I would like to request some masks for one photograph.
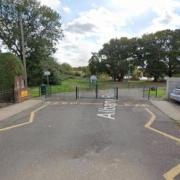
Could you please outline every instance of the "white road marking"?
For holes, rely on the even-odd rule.
[[[63,105],[67,105],[69,103],[67,102],[62,102]]]
[[[115,113],[117,104],[116,103],[114,99],[107,99],[109,100],[105,100],[104,105],[104,107],[102,108],[98,108],[98,112],[97,116],[103,118],[114,120],[115,118]]]
[[[53,105],[58,105],[60,103],[58,102],[54,102]]]

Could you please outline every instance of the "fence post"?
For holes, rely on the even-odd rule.
[[[158,87],[156,87],[156,99],[157,97]]]
[[[96,99],[98,99],[98,85],[96,83],[96,91],[95,89],[96,93]]]
[[[118,100],[119,93],[118,92],[118,87],[116,87],[116,99]]]
[[[41,97],[41,86],[39,86],[39,97]]]
[[[143,86],[143,99],[145,95],[145,86]]]
[[[77,100],[79,96],[78,95],[78,87],[76,85],[76,100]]]
[[[148,101],[150,98],[150,94],[151,88],[149,86],[148,95]]]

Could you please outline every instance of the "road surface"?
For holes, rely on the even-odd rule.
[[[29,110],[12,117],[0,123],[0,180],[95,180],[163,180],[165,175],[170,176],[174,176],[175,180],[180,180],[179,170],[180,156],[180,143],[178,140],[180,137],[179,127],[171,120],[146,101],[142,101],[114,100],[93,100],[73,102],[66,102],[58,101],[46,102],[46,105],[37,109]]]

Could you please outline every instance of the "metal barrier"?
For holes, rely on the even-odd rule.
[[[99,86],[96,84],[93,89],[92,87],[91,89],[85,91],[81,90],[78,86],[76,86],[75,91],[75,96],[76,100],[79,99],[85,98],[86,99],[109,99],[107,98],[111,99],[113,98],[114,99],[118,99],[118,94],[119,90],[118,87],[113,88],[109,89],[99,89]],[[109,95],[106,94],[110,93],[109,94]]]
[[[154,97],[157,98],[158,94],[158,87],[156,86],[148,86],[150,87],[144,86],[143,89],[143,98],[145,98],[147,94],[147,99],[149,100],[151,96],[151,93],[152,91],[155,92]],[[146,92],[147,92],[147,93],[146,94]]]

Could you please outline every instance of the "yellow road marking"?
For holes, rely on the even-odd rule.
[[[46,104],[42,106],[31,112],[29,119],[27,122],[21,123],[14,125],[3,128],[0,129],[0,133],[1,132],[9,130],[20,127],[30,124],[34,122],[35,113],[39,111],[47,106],[48,106],[49,103],[46,103]]]
[[[155,120],[156,118],[155,114],[147,108],[144,109],[151,115],[151,116],[150,120],[146,123],[144,127],[155,132],[160,134],[166,137],[167,138],[168,138],[177,142],[180,142],[180,138],[178,138],[174,136],[171,135],[159,130],[152,127],[151,126]]]
[[[166,180],[174,180],[176,177],[177,176],[180,174],[180,164],[178,164],[178,165],[174,167],[166,173],[163,175]]]

